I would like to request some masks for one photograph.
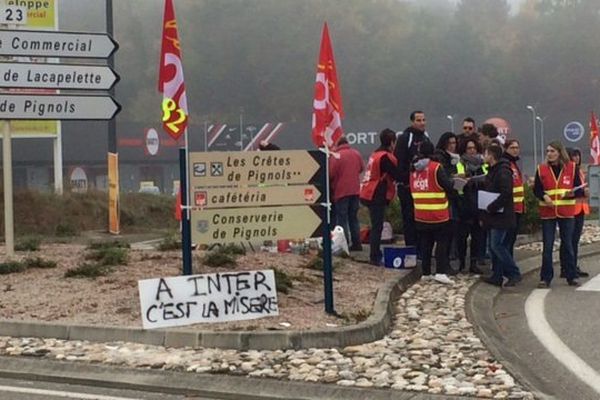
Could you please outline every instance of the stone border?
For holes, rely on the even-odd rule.
[[[372,342],[383,338],[391,326],[394,313],[394,303],[403,292],[420,278],[420,269],[402,270],[400,276],[383,284],[377,293],[371,314],[367,320],[358,324],[348,326],[310,331],[306,330],[270,331],[255,331],[249,332],[239,331],[200,331],[163,329],[145,330],[138,328],[114,327],[102,327],[86,325],[0,320],[0,336],[54,338],[68,340],[84,340],[96,342],[122,341],[169,347],[214,348],[244,350],[273,350],[302,349],[323,347],[330,348],[338,348]]]
[[[550,400],[555,398],[549,396],[542,392],[544,385],[541,381],[532,382],[533,378],[525,376],[520,370],[526,369],[520,360],[520,356],[504,345],[502,335],[494,317],[493,309],[501,290],[497,287],[480,283],[473,284],[467,294],[465,305],[467,317],[471,322],[476,333],[490,352],[505,368],[516,379],[537,398]],[[518,262],[523,275],[535,273],[540,269],[541,260],[539,254],[525,259]],[[580,247],[579,257],[589,257],[600,254],[600,245],[596,243]],[[559,265],[559,252],[553,252],[554,265]]]

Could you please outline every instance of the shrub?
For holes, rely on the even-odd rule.
[[[277,291],[288,295],[289,289],[293,288],[293,281],[291,277],[283,271],[277,268],[273,268],[276,284]]]
[[[111,248],[118,248],[127,249],[131,248],[130,244],[126,242],[119,240],[112,240],[114,241],[98,242],[93,242],[88,244],[87,249],[90,250],[99,250]]]
[[[39,257],[35,257],[37,258],[26,258],[23,262],[26,268],[34,268],[45,269],[56,268],[57,264],[55,261],[49,260],[45,260]]]
[[[540,219],[538,205],[538,200],[535,196],[532,189],[529,185],[525,184],[525,205],[526,209],[524,213],[521,218],[520,233],[527,233],[531,234],[540,231]]]
[[[18,241],[15,245],[15,250],[20,251],[38,251],[40,247],[42,241],[40,237],[36,236],[28,236],[30,237],[25,237]]]
[[[384,220],[390,222],[392,229],[394,233],[403,233],[402,226],[402,216],[400,204],[399,200],[396,195],[394,198],[386,209],[385,216]]]
[[[237,264],[235,257],[230,254],[222,252],[218,250],[216,251],[212,251],[207,253],[202,260],[203,264],[204,264],[210,267],[218,267],[227,265],[232,266],[238,265]]]
[[[56,227],[55,232],[56,236],[63,237],[68,237],[77,236],[78,234],[77,228],[72,224],[66,222],[64,223],[59,223]]]
[[[110,247],[108,248],[103,248],[94,251],[86,256],[86,259],[96,261],[100,265],[126,265],[128,258],[128,253],[127,249],[123,248],[118,248]]]
[[[245,248],[233,243],[231,243],[220,247],[220,252],[233,255],[243,255],[247,254]]]
[[[13,273],[25,271],[26,267],[24,263],[13,261],[9,261],[9,262],[0,263],[0,275],[8,274]]]
[[[172,235],[167,237],[166,237],[162,240],[158,246],[158,250],[163,251],[179,250],[182,248],[182,244],[180,239],[176,236]]]
[[[70,269],[65,272],[64,277],[68,278],[72,277],[79,278],[95,278],[101,276],[105,276],[109,274],[112,270],[110,267],[102,265],[96,264],[91,264],[85,263]]]

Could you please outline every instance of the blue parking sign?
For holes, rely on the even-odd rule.
[[[566,140],[572,142],[576,142],[582,139],[585,133],[584,126],[580,123],[576,121],[571,121],[565,125],[563,133]]]

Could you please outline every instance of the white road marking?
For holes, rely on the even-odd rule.
[[[545,317],[545,298],[550,291],[543,289],[535,289],[528,297],[525,304],[525,312],[529,328],[546,349],[552,355],[577,377],[583,382],[589,386],[600,395],[600,374],[591,367],[567,346],[554,331],[548,322]]]
[[[80,393],[59,391],[39,389],[18,387],[12,386],[0,386],[0,392],[11,392],[15,393],[28,394],[59,397],[83,400],[136,400],[135,398],[131,398],[117,397],[93,394]]]
[[[600,291],[600,275],[597,275],[584,284],[576,289],[578,291]]]

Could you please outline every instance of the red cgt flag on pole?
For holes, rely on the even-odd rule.
[[[313,106],[312,125],[312,139],[314,144],[318,147],[332,147],[343,134],[341,123],[341,119],[343,116],[343,111],[341,94],[332,47],[327,24],[326,22],[323,27],[319,58],[317,68]]]
[[[165,0],[162,40],[159,70],[159,92],[163,93],[162,110],[163,114],[162,118],[164,130],[176,141],[187,129],[188,121],[188,110],[181,55],[181,50],[174,8],[172,0]]]
[[[598,122],[595,116],[593,111],[591,112],[590,127],[590,142],[591,164],[594,165],[600,165],[600,142],[599,137]]]

